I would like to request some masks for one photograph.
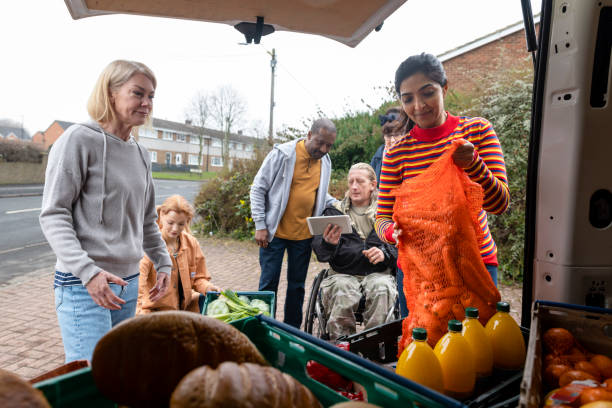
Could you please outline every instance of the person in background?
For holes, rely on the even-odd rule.
[[[314,120],[307,137],[276,145],[266,157],[253,181],[250,192],[251,211],[256,230],[255,239],[260,248],[259,257],[261,272],[258,290],[277,292],[285,249],[288,253],[287,286],[284,313],[284,322],[297,328],[301,327],[305,280],[311,255],[311,245],[312,237],[307,226],[306,217],[321,215],[325,207],[337,201],[327,193],[331,172],[331,161],[328,154],[336,139],[336,128],[332,121],[325,118]]]
[[[384,115],[379,115],[384,142],[376,152],[371,161],[371,165],[375,170],[377,182],[377,188],[379,188],[382,163],[384,155],[394,143],[400,139],[404,134],[412,128],[414,124],[405,114],[398,105],[387,109]],[[408,310],[405,295],[403,289],[403,272],[398,264],[396,275],[397,290],[399,294],[400,316],[403,318],[408,315]]]
[[[383,159],[375,229],[379,237],[386,242],[395,243],[401,232],[392,220],[394,201],[391,190],[400,186],[404,180],[417,176],[425,170],[449,148],[454,140],[460,139],[466,142],[458,148],[452,156],[454,163],[466,173],[471,180],[481,185],[484,192],[483,207],[480,212],[479,221],[484,237],[479,243],[481,257],[495,284],[497,285],[497,249],[488,227],[487,213],[500,214],[506,210],[510,199],[504,159],[499,140],[492,126],[486,119],[461,116],[455,116],[445,110],[444,101],[448,88],[446,74],[440,61],[434,55],[423,53],[408,58],[400,64],[395,75],[395,86],[405,113],[415,124],[411,130],[388,150]]]
[[[170,288],[162,298],[151,300],[150,291],[155,286],[157,274],[153,263],[149,257],[145,255],[140,262],[140,268],[139,289],[136,314],[143,314],[166,310],[186,310],[200,313],[199,294],[205,295],[209,291],[219,291],[218,287],[211,283],[211,277],[206,268],[205,259],[198,241],[191,235],[189,226],[194,214],[194,209],[185,198],[179,195],[174,195],[167,198],[162,205],[157,207],[158,223],[162,236],[172,260],[172,268],[170,280]]]
[[[39,221],[43,232],[57,258],[54,282],[55,305],[65,351],[66,362],[85,359],[90,360],[97,341],[115,325],[135,314],[138,291],[139,263],[144,251],[158,270],[150,295],[155,301],[164,295],[169,283],[172,263],[156,222],[155,195],[149,152],[132,138],[132,129],[150,122],[156,83],[155,76],[147,66],[139,62],[118,60],[109,64],[100,75],[87,104],[90,121],[70,126],[58,139],[49,155]]]
[[[386,110],[385,115],[379,115],[379,118],[382,129],[383,143],[377,150],[371,160],[370,164],[375,171],[377,183],[377,189],[380,182],[380,174],[384,153],[398,140],[403,136],[402,129],[399,129],[399,119],[401,111],[401,107],[392,107]]]
[[[356,163],[350,169],[348,175],[348,190],[343,200],[324,210],[323,215],[329,216],[346,214],[351,218],[352,230],[351,234],[341,234],[340,226],[328,225],[322,235],[315,236],[312,245],[319,262],[329,262],[331,269],[325,279],[321,282],[320,293],[327,321],[326,325],[331,341],[343,335],[349,335],[356,332],[356,323],[354,313],[358,308],[362,295],[365,295],[364,323],[366,329],[394,320],[393,312],[397,298],[397,291],[394,277],[397,260],[397,250],[394,246],[381,241],[374,230],[377,199],[376,179],[374,169],[366,163]]]

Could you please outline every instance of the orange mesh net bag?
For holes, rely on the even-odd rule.
[[[463,140],[456,140],[444,154],[425,171],[419,175],[404,181],[401,186],[392,192],[395,197],[393,219],[402,231],[398,241],[399,262],[404,273],[403,283],[409,314],[403,321],[402,336],[398,346],[400,352],[411,342],[411,335],[413,327],[421,327],[427,330],[429,344],[433,347],[446,331],[448,321],[452,319],[463,320],[465,307],[478,307],[480,321],[484,325],[495,312],[495,305],[500,299],[500,295],[482,260],[479,248],[479,241],[483,234],[477,219],[483,203],[483,189],[455,165],[451,156]]]

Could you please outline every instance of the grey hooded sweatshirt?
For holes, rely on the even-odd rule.
[[[126,141],[103,131],[96,122],[90,122],[70,126],[58,139],[51,149],[48,160],[41,212],[39,218],[43,232],[57,257],[56,270],[77,276],[85,286],[101,269],[123,278],[138,274],[140,261],[144,251],[154,263],[156,271],[170,274],[172,263],[156,222],[157,216],[149,153],[132,138]]]

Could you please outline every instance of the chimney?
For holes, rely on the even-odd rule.
[[[185,123],[186,125],[190,125],[192,124],[192,120],[190,119],[185,119]]]
[[[238,130],[237,133],[238,135],[242,135],[243,133],[243,131],[242,130]]]

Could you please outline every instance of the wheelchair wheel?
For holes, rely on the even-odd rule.
[[[328,333],[327,335],[324,313],[320,299],[319,289],[322,281],[327,275],[327,270],[325,269],[320,272],[315,279],[312,286],[307,308],[307,314],[305,324],[305,330],[306,332],[324,340],[328,340]]]

